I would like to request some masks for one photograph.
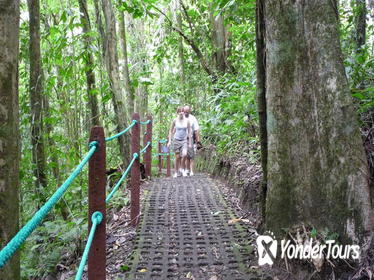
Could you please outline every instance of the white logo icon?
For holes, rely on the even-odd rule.
[[[271,237],[266,235],[262,235],[258,236],[256,241],[258,250],[258,258],[259,256],[258,262],[260,266],[267,264],[272,265],[276,257],[277,251],[277,240],[275,240]]]

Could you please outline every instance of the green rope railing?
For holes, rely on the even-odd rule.
[[[91,218],[92,224],[90,232],[87,241],[78,270],[76,275],[75,280],[80,280],[82,277],[84,270],[85,265],[87,261],[88,256],[92,243],[97,226],[98,225],[102,222],[103,218],[103,216],[101,212],[97,211],[92,214]]]
[[[79,175],[83,168],[92,156],[96,150],[99,143],[96,141],[94,141],[89,144],[89,150],[79,165],[75,169],[72,173],[66,180],[57,190],[52,196],[34,215],[23,227],[9,242],[0,252],[0,268],[2,268],[6,263],[18,249],[25,241],[28,237],[35,229],[45,217],[66,191],[73,181]]]
[[[106,138],[105,139],[106,142],[110,141],[119,137],[124,134],[134,126],[137,122],[136,120],[132,120],[132,122],[126,129],[119,133],[110,137]]]
[[[168,141],[167,139],[164,139],[157,141],[162,144],[165,143],[169,142]]]
[[[157,153],[156,156],[165,156],[175,154],[173,153]]]
[[[146,146],[141,150],[140,151],[139,153],[141,154],[145,152],[148,147],[148,146],[152,143],[148,141]]]
[[[135,161],[139,156],[137,153],[134,153],[133,156],[133,158],[129,165],[113,189],[106,199],[106,203],[108,203],[113,196],[117,191],[120,186],[125,179],[132,166]]]
[[[145,125],[150,123],[151,121],[152,120],[148,120],[146,121],[141,121],[140,124]]]

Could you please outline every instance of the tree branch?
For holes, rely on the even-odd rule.
[[[187,12],[186,6],[184,4],[182,0],[179,1],[181,6],[186,18],[187,22],[188,22],[191,33],[193,36],[194,32],[193,23]]]
[[[180,35],[187,43],[193,50],[197,56],[199,60],[201,65],[206,73],[211,76],[212,76],[213,80],[217,79],[215,75],[208,65],[201,51],[198,47],[196,43],[190,38],[181,30],[173,25],[173,23],[171,19],[162,11],[157,7],[153,5],[154,8],[160,13],[164,16],[169,23],[171,28],[175,31],[180,34]]]

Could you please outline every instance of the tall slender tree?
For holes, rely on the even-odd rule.
[[[79,0],[79,5],[81,22],[83,27],[84,38],[85,50],[85,61],[87,89],[87,93],[89,102],[88,101],[91,112],[91,123],[94,127],[94,125],[100,125],[100,116],[98,104],[95,78],[94,67],[94,61],[90,46],[92,45],[92,38],[90,34],[91,28],[90,20],[87,7],[87,0]]]
[[[128,53],[127,46],[127,40],[125,20],[125,16],[123,11],[119,11],[119,19],[120,35],[120,39],[122,51],[123,61],[123,74],[124,86],[126,93],[128,108],[128,112],[131,116],[134,112],[134,108],[135,96],[134,89],[131,84],[131,82],[129,70]]]
[[[18,0],[0,2],[0,247],[3,248],[8,241],[15,235],[19,228],[19,170],[20,150],[18,88],[18,61],[19,39],[19,21],[20,13]],[[16,253],[4,268],[0,269],[0,279],[12,279],[16,280],[20,279],[20,264],[19,253]]]
[[[41,59],[40,40],[40,7],[39,0],[28,0],[29,18],[29,28],[30,40],[29,44],[30,66],[30,75],[29,90],[31,114],[31,133],[32,155],[34,167],[35,185],[38,196],[41,204],[45,199],[44,196],[43,189],[47,188],[46,165],[45,150],[43,138],[43,78]]]
[[[263,172],[263,177],[260,188],[261,206],[261,212],[264,222],[266,218],[265,211],[265,206],[267,187],[266,181],[267,177],[267,135],[266,122],[267,118],[266,113],[266,64],[265,39],[265,23],[264,4],[264,0],[257,0],[256,3],[256,65],[257,69],[256,74],[257,106],[257,110],[259,115],[260,137],[261,151],[261,164]]]
[[[267,174],[266,223],[269,229],[279,233],[282,228],[287,228],[302,222],[312,223],[317,229],[327,228],[344,236],[356,240],[362,238],[373,227],[370,218],[373,213],[366,176],[367,169],[361,140],[343,64],[339,38],[337,13],[334,1],[324,0],[306,1],[265,1],[266,29],[266,99],[268,151]]]
[[[356,44],[356,48],[359,49],[365,44],[366,38],[366,18],[367,14],[366,1],[364,0],[358,0],[356,1],[355,2],[355,23],[354,36]]]
[[[117,43],[116,23],[111,0],[102,0],[102,7],[105,18],[105,22],[106,30],[105,34],[106,54],[106,66],[109,77],[111,89],[113,94],[112,100],[116,119],[116,123],[118,132],[124,130],[129,123],[124,104],[124,97],[122,92],[122,88],[120,84],[120,80],[118,60]],[[120,149],[125,166],[130,162],[129,134],[125,134],[118,138]]]

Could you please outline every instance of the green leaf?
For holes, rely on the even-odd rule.
[[[120,268],[121,273],[122,272],[126,272],[130,270],[130,267],[127,265],[121,265]]]

